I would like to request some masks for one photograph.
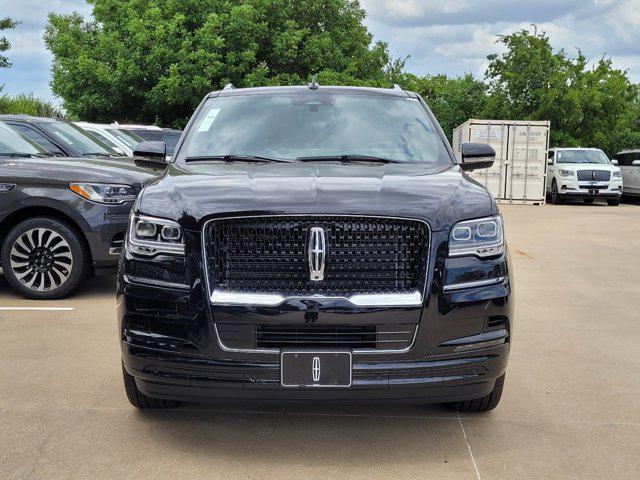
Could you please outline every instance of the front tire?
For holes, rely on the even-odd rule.
[[[551,203],[556,204],[560,204],[563,202],[562,201],[559,194],[557,184],[555,179],[552,180],[551,199]]]
[[[500,401],[503,389],[505,377],[505,373],[503,375],[496,379],[493,390],[487,395],[478,399],[456,402],[448,404],[450,408],[459,412],[486,412],[495,409]]]
[[[615,199],[617,200],[607,200],[607,204],[610,206],[619,206],[620,204],[620,199]]]
[[[70,225],[63,221],[52,217],[35,217],[23,221],[11,229],[4,240],[0,254],[0,259],[7,282],[19,293],[28,299],[56,299],[66,296],[76,289],[89,273],[89,257],[83,240]]]
[[[144,395],[137,387],[134,377],[127,372],[123,364],[122,368],[122,372],[125,390],[128,399],[131,404],[138,409],[147,410],[169,409],[174,408],[179,405],[179,402],[155,398]]]
[[[583,202],[586,204],[593,204],[595,200],[593,199],[583,199]]]

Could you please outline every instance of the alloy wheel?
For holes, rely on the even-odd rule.
[[[63,236],[54,230],[46,228],[33,228],[20,235],[13,244],[10,254],[10,266],[18,281],[28,288],[37,291],[53,290],[61,286],[70,276],[73,266],[73,256],[69,245]]]

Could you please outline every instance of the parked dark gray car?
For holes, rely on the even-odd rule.
[[[25,115],[0,115],[0,122],[4,122],[41,147],[53,156],[74,157],[95,157],[105,158],[114,157],[126,158],[96,137],[83,129],[69,122],[58,119],[43,117],[36,117]]]
[[[87,276],[114,273],[121,250],[130,209],[140,189],[157,177],[158,171],[138,166],[131,160],[103,158],[62,158],[54,157],[7,125],[0,122],[0,262],[7,282],[18,292],[27,298],[40,299],[59,298],[72,292]]]

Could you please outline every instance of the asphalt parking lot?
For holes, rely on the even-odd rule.
[[[493,478],[585,478],[638,479],[640,473],[640,205],[626,204],[614,208],[604,205],[502,206],[516,275],[516,323],[502,404],[490,414],[459,416],[439,406],[328,406],[236,404],[188,405],[177,411],[139,412],[128,404],[122,386],[114,309],[113,278],[94,280],[72,298],[47,302],[26,301],[14,294],[0,276],[0,479],[61,478],[312,478],[316,479]]]

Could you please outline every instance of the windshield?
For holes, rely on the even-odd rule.
[[[610,162],[606,155],[600,150],[581,150],[578,149],[574,150],[561,150],[557,151],[557,163],[572,164],[610,164]]]
[[[368,156],[404,162],[418,162],[442,166],[451,165],[451,161],[440,135],[420,103],[417,99],[384,95],[318,93],[309,91],[304,93],[221,97],[209,99],[200,111],[181,148],[177,161],[195,157],[234,155],[244,155],[293,160],[303,157]]]
[[[46,154],[46,151],[4,123],[0,122],[0,155],[7,154],[22,154],[35,155]]]
[[[106,128],[105,130],[110,133],[123,142],[133,150],[140,142],[145,141],[140,137],[132,132],[123,129],[113,128]]]
[[[54,122],[44,122],[39,125],[46,129],[53,135],[57,137],[66,144],[76,150],[82,155],[87,155],[91,154],[98,155],[119,155],[115,151],[98,139],[76,126],[72,124],[60,121]]]

